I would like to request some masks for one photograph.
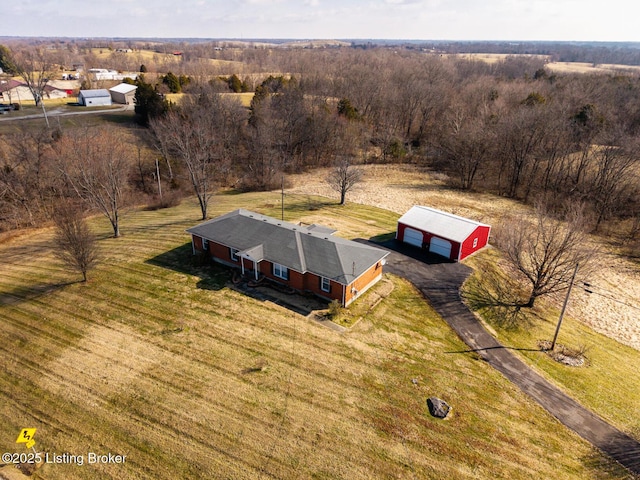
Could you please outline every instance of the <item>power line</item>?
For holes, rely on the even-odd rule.
[[[582,281],[582,288],[586,293],[598,295],[629,307],[640,311],[640,307],[629,303],[619,299],[615,297],[616,293],[605,290],[600,287],[595,287],[590,283]],[[597,292],[594,288],[602,290],[608,293]]]

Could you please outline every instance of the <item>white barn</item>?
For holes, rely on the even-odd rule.
[[[109,90],[113,103],[129,105],[134,103],[134,99],[137,86],[125,83],[120,83],[122,84],[117,85]]]
[[[93,89],[91,90],[80,90],[78,97],[78,104],[86,106],[108,106],[112,105],[112,100],[111,95],[109,91],[105,89]]]

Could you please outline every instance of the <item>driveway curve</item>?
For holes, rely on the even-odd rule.
[[[460,288],[465,280],[472,272],[470,268],[459,263],[429,263],[428,259],[418,257],[419,250],[403,246],[393,241],[383,244],[372,244],[391,251],[385,268],[389,272],[405,278],[414,284],[429,301],[432,306],[470,348],[468,352],[475,352],[565,425],[635,474],[640,474],[640,442],[614,427],[564,393],[558,388],[536,373],[493,337],[482,325],[462,301],[460,294]]]

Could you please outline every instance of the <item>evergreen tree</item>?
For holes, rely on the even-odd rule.
[[[148,125],[150,119],[159,117],[165,114],[169,109],[169,105],[167,101],[159,95],[153,86],[149,83],[145,82],[143,74],[136,81],[137,90],[134,98],[135,104],[135,111],[138,123],[144,125]]]
[[[171,93],[180,93],[181,89],[181,85],[180,80],[176,75],[169,71],[162,79],[162,83],[166,84]]]
[[[234,92],[235,93],[240,93],[242,90],[242,83],[238,76],[234,74],[229,78],[228,82],[230,90]]]
[[[0,69],[5,73],[11,75],[18,75],[18,69],[13,60],[12,55],[9,49],[5,45],[0,45]]]

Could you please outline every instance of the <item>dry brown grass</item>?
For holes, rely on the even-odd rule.
[[[561,73],[584,73],[588,74],[593,73],[601,73],[605,74],[618,73],[636,73],[640,72],[640,66],[635,66],[615,64],[598,64],[579,62],[549,62],[546,67],[554,72]]]
[[[636,73],[640,72],[640,66],[636,66],[617,64],[598,64],[583,62],[547,62],[546,67],[552,71],[558,73],[578,73],[582,74],[599,73],[609,74],[614,73]],[[520,57],[537,58],[547,60],[551,57],[547,55],[522,54],[473,53],[466,53],[464,54],[447,54],[445,57],[457,58],[480,61],[490,64],[494,64],[509,57]]]
[[[91,451],[127,454],[125,465],[46,465],[35,475],[52,480],[74,478],[346,478],[500,478],[525,479],[551,476],[568,479],[621,477],[621,470],[563,427],[484,362],[478,361],[408,282],[387,276],[395,288],[344,336],[274,304],[259,301],[227,288],[221,270],[191,266],[191,249],[184,229],[197,223],[197,205],[189,200],[172,209],[132,212],[123,221],[121,239],[108,238],[108,226],[98,217],[94,221],[105,257],[87,285],[79,283],[55,261],[50,248],[51,230],[32,231],[0,243],[0,292],[15,300],[0,304],[0,451],[16,451],[15,433],[26,426],[36,426],[38,451],[81,453]],[[370,207],[328,205],[312,212],[290,197],[286,219],[326,219],[329,224],[347,223],[355,235],[374,235],[393,227],[393,214]],[[279,195],[275,193],[232,195],[215,198],[213,216],[242,206],[272,214]],[[437,394],[454,406],[451,419],[442,423],[427,414],[425,398]]]
[[[447,187],[444,182],[428,172],[422,171],[411,165],[365,165],[366,179],[357,189],[347,195],[348,201],[379,207],[402,214],[415,204],[430,206],[492,225],[497,225],[506,214],[526,213],[531,210],[515,201],[487,194],[461,192]],[[620,257],[605,242],[600,242],[603,253],[600,267],[591,282],[607,295],[590,294],[581,289],[574,290],[571,307],[571,314],[596,330],[636,349],[640,349],[640,324],[637,320],[640,306],[640,268],[636,263]],[[335,193],[324,182],[322,172],[313,174],[289,177],[295,185],[290,191],[335,197]],[[557,298],[555,302],[559,305],[563,299]]]

